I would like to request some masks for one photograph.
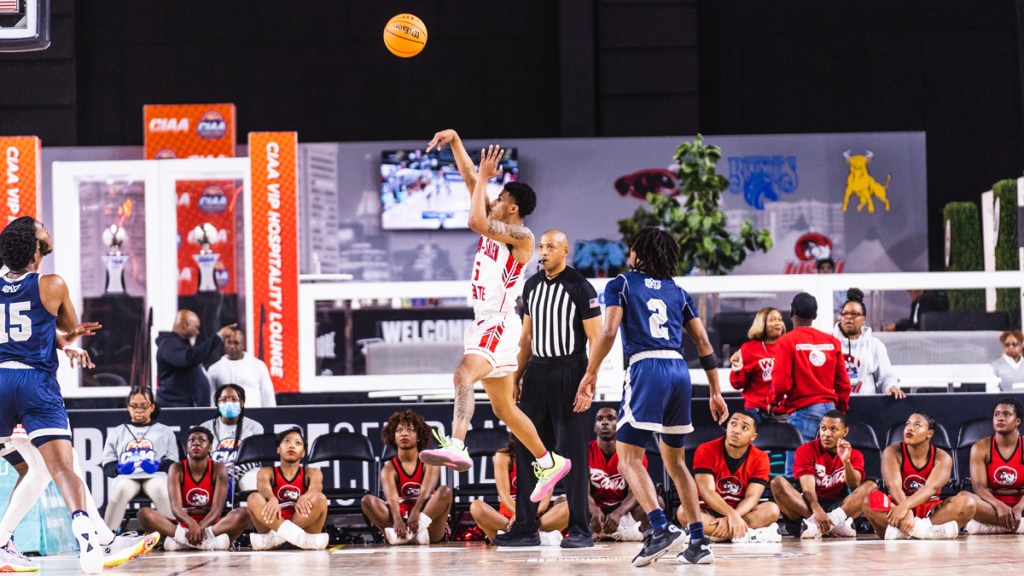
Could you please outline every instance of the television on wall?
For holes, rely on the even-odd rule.
[[[467,229],[470,204],[470,191],[460,174],[450,149],[446,147],[443,151],[426,153],[421,150],[383,150],[380,168],[382,213],[382,229],[387,230],[438,230]],[[517,181],[519,172],[517,148],[507,148],[500,164],[503,170],[501,175],[488,182],[488,194],[490,199],[497,197],[506,182]],[[470,151],[475,166],[479,162],[479,151]]]

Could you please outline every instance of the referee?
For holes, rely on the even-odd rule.
[[[574,413],[573,406],[579,383],[587,367],[587,343],[598,336],[602,326],[601,311],[596,290],[578,271],[566,265],[568,238],[562,231],[552,229],[545,232],[538,243],[539,272],[527,280],[523,291],[524,315],[517,370],[515,377],[520,408],[532,421],[546,446],[553,446],[574,464],[564,481],[569,508],[568,536],[561,541],[561,548],[580,548],[593,546],[588,507],[589,485],[588,444],[591,422],[586,412]],[[519,445],[516,451],[518,475],[515,523],[508,532],[495,538],[497,546],[539,546],[537,505],[524,495],[532,493],[536,481],[531,471],[531,454]]]

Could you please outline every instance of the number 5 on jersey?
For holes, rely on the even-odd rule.
[[[6,330],[0,331],[0,345],[10,341],[21,342],[26,341],[32,336],[32,323],[31,318],[24,314],[30,310],[30,302],[15,302],[6,306],[0,305],[0,326],[6,327]]]

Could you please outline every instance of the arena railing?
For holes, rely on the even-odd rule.
[[[409,299],[440,298],[467,298],[468,281],[436,282],[317,282],[302,282],[300,289],[300,309],[301,391],[306,392],[341,392],[372,393],[374,398],[446,399],[452,387],[452,371],[411,375],[316,375],[315,328],[317,302],[384,301],[392,300],[397,304]],[[821,311],[831,310],[834,292],[843,293],[852,286],[866,291],[941,290],[999,288],[1013,288],[1019,291],[1024,284],[1024,271],[1003,271],[999,272],[887,273],[870,274],[689,276],[676,278],[676,282],[696,297],[700,294],[776,296],[772,304],[787,313],[792,294],[802,291],[815,295]],[[622,382],[621,352],[614,349],[599,376],[599,388],[608,399],[613,399]],[[946,387],[953,381],[941,380],[942,369],[922,369],[914,385],[921,386],[931,384]],[[832,327],[832,314],[820,313],[814,326],[829,332]],[[706,382],[706,377],[700,370],[692,371],[695,383]],[[596,288],[600,294],[609,279],[593,279]],[[930,382],[928,374],[935,374],[936,382]]]

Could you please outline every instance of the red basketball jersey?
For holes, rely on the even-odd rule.
[[[417,459],[416,466],[412,474],[407,474],[398,457],[396,456],[392,458],[392,464],[396,471],[396,482],[399,499],[400,512],[403,517],[407,517],[409,512],[418,501],[421,491],[421,487],[425,474],[424,464]]]
[[[294,509],[297,499],[306,492],[305,479],[305,467],[299,466],[294,478],[289,480],[284,475],[280,466],[275,466],[272,482],[272,491],[278,501],[281,512],[282,518],[289,521],[294,515]]]
[[[1022,445],[1023,438],[1019,436],[1016,447],[1009,457],[1005,458],[999,452],[994,435],[990,439],[991,454],[987,469],[988,488],[993,489],[1011,489],[1019,490],[1024,489],[1024,452]]]
[[[188,460],[186,458],[182,463],[183,468],[181,492],[183,505],[186,510],[193,508],[210,508],[214,491],[214,483],[212,471],[213,467],[213,461],[208,459],[206,471],[198,480],[193,477],[190,469]]]
[[[844,465],[838,454],[832,455],[823,449],[818,438],[802,445],[795,451],[793,472],[795,479],[807,475],[813,475],[815,479],[816,494],[819,499],[838,500],[845,495],[847,488]],[[863,453],[856,449],[851,449],[851,464],[854,470],[858,471],[863,479],[865,475]]]
[[[743,456],[730,467],[725,448],[725,437],[703,443],[694,451],[693,474],[711,474],[714,479],[716,493],[731,506],[735,507],[745,496],[747,486],[752,483],[758,483],[767,486],[769,482],[770,464],[768,454],[751,444]],[[705,505],[701,494],[701,506]]]
[[[927,460],[924,466],[920,469],[915,467],[908,452],[905,442],[900,443],[903,460],[901,470],[902,488],[905,495],[909,497],[915,493],[924,486],[927,479],[933,470],[936,459],[936,448],[933,444],[929,446],[929,451]],[[937,493],[930,499],[938,499]]]
[[[509,468],[510,494],[514,501],[517,493],[517,470],[515,460],[516,459],[512,458]],[[514,515],[514,510],[510,510],[505,507],[504,503],[499,502],[499,513],[508,518],[512,518]]]
[[[617,454],[612,454],[609,458],[601,449],[597,440],[589,442],[588,460],[590,471],[590,493],[599,507],[604,510],[617,507],[625,498],[628,493],[628,486],[618,470],[618,459]],[[649,465],[645,454],[642,462],[645,469]]]

